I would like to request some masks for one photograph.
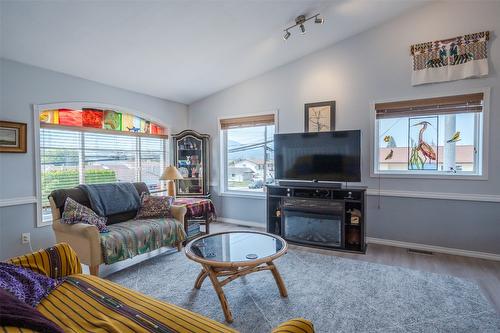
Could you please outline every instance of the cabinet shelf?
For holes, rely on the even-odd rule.
[[[198,163],[194,164],[191,164],[183,166],[178,166],[181,167],[201,167],[202,165],[202,163]],[[187,160],[178,160],[178,162],[187,162]]]

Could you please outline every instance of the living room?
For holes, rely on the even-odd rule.
[[[44,266],[57,287],[29,307],[56,326],[44,331],[245,332],[378,332],[500,332],[500,179],[495,172],[500,166],[498,121],[500,49],[495,33],[500,29],[500,1],[333,0],[275,1],[18,1],[0,0],[0,74],[1,78],[0,145],[0,235],[1,287],[8,292],[12,266],[31,263],[23,255],[43,249],[56,249],[73,261],[67,277],[60,272],[63,266]],[[63,297],[64,289],[84,282],[99,291],[98,283],[122,288],[170,313],[171,307],[209,326],[176,327],[167,325],[167,316],[133,313],[151,323],[125,328],[111,321],[108,307],[98,317],[107,327],[48,316],[47,303]],[[15,326],[8,315],[2,306],[2,327]],[[109,298],[125,307],[131,305],[116,295]]]

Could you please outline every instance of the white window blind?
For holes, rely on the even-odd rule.
[[[476,93],[471,94],[431,98],[414,100],[380,103],[375,104],[376,114],[376,119],[391,118],[410,117],[434,115],[459,114],[466,113],[475,113],[483,111],[483,93]]]
[[[40,148],[41,170],[41,183],[42,205],[48,207],[48,196],[50,192],[57,189],[74,187],[80,183],[80,172],[82,152],[81,132],[40,129]]]
[[[233,128],[239,128],[250,127],[263,126],[274,125],[275,121],[275,114],[269,114],[265,115],[261,115],[251,116],[232,118],[220,119],[220,126],[222,130]]]
[[[140,147],[140,179],[147,184],[150,190],[159,189],[159,182],[158,180],[166,166],[166,163],[168,159],[166,146],[167,146],[165,139],[146,137],[142,137],[140,141],[141,146]]]
[[[129,136],[113,135],[87,132],[83,133],[84,147],[83,151],[84,157],[84,174],[83,183],[88,184],[115,182],[132,182],[139,180],[138,173],[138,161],[139,148],[137,143],[138,137]]]
[[[54,190],[64,188],[71,188],[81,184],[91,184],[115,182],[129,182],[142,181],[146,183],[151,190],[159,189],[160,185],[159,178],[167,160],[167,140],[163,138],[132,136],[46,128],[40,128],[41,191],[42,197],[42,206],[46,211],[49,205],[48,196]],[[47,210],[43,215],[47,216]]]

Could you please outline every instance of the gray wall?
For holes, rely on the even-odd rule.
[[[96,102],[116,105],[143,112],[167,124],[174,133],[187,127],[187,105],[172,102],[112,87],[105,85],[4,59],[0,59],[1,87],[1,99],[0,120],[28,123],[28,154],[0,154],[0,199],[35,196],[35,164],[33,146],[33,113],[32,104],[63,102]],[[32,204],[0,207],[0,260],[26,252],[28,248],[20,242],[21,232],[30,232],[34,249],[53,245],[54,239],[51,227],[36,228],[36,205]]]
[[[381,188],[386,190],[483,194],[500,195],[500,175],[496,172],[500,167],[500,151],[496,145],[500,140],[500,110],[500,82],[497,70],[500,66],[500,47],[496,35],[500,30],[500,2],[456,2],[452,3],[434,3],[415,10],[390,22],[274,70],[208,97],[189,106],[189,127],[212,135],[212,182],[220,217],[265,223],[265,201],[257,199],[218,197],[219,149],[217,118],[279,109],[279,132],[303,132],[303,103],[331,100],[337,101],[337,129],[361,129],[363,133],[362,183],[374,189],[378,187],[378,180],[369,176],[370,127],[369,104],[377,100],[444,94],[476,88],[491,87],[491,97],[489,167],[490,173],[488,181],[472,180],[381,179]],[[384,197],[379,211],[374,196],[369,196],[368,236],[373,237],[500,254],[500,203]],[[410,84],[411,74],[409,44],[447,38],[484,30],[493,31],[490,43],[490,75],[486,78],[426,85],[414,87]],[[287,52],[287,43],[283,42],[283,52]],[[298,38],[314,38],[306,35]]]

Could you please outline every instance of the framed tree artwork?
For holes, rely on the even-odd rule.
[[[6,121],[0,121],[0,153],[26,153],[27,149],[26,143],[27,141],[27,124],[23,123],[10,122]]]
[[[335,101],[328,101],[324,102],[312,103],[305,104],[305,132],[316,132],[333,131],[335,128]]]

